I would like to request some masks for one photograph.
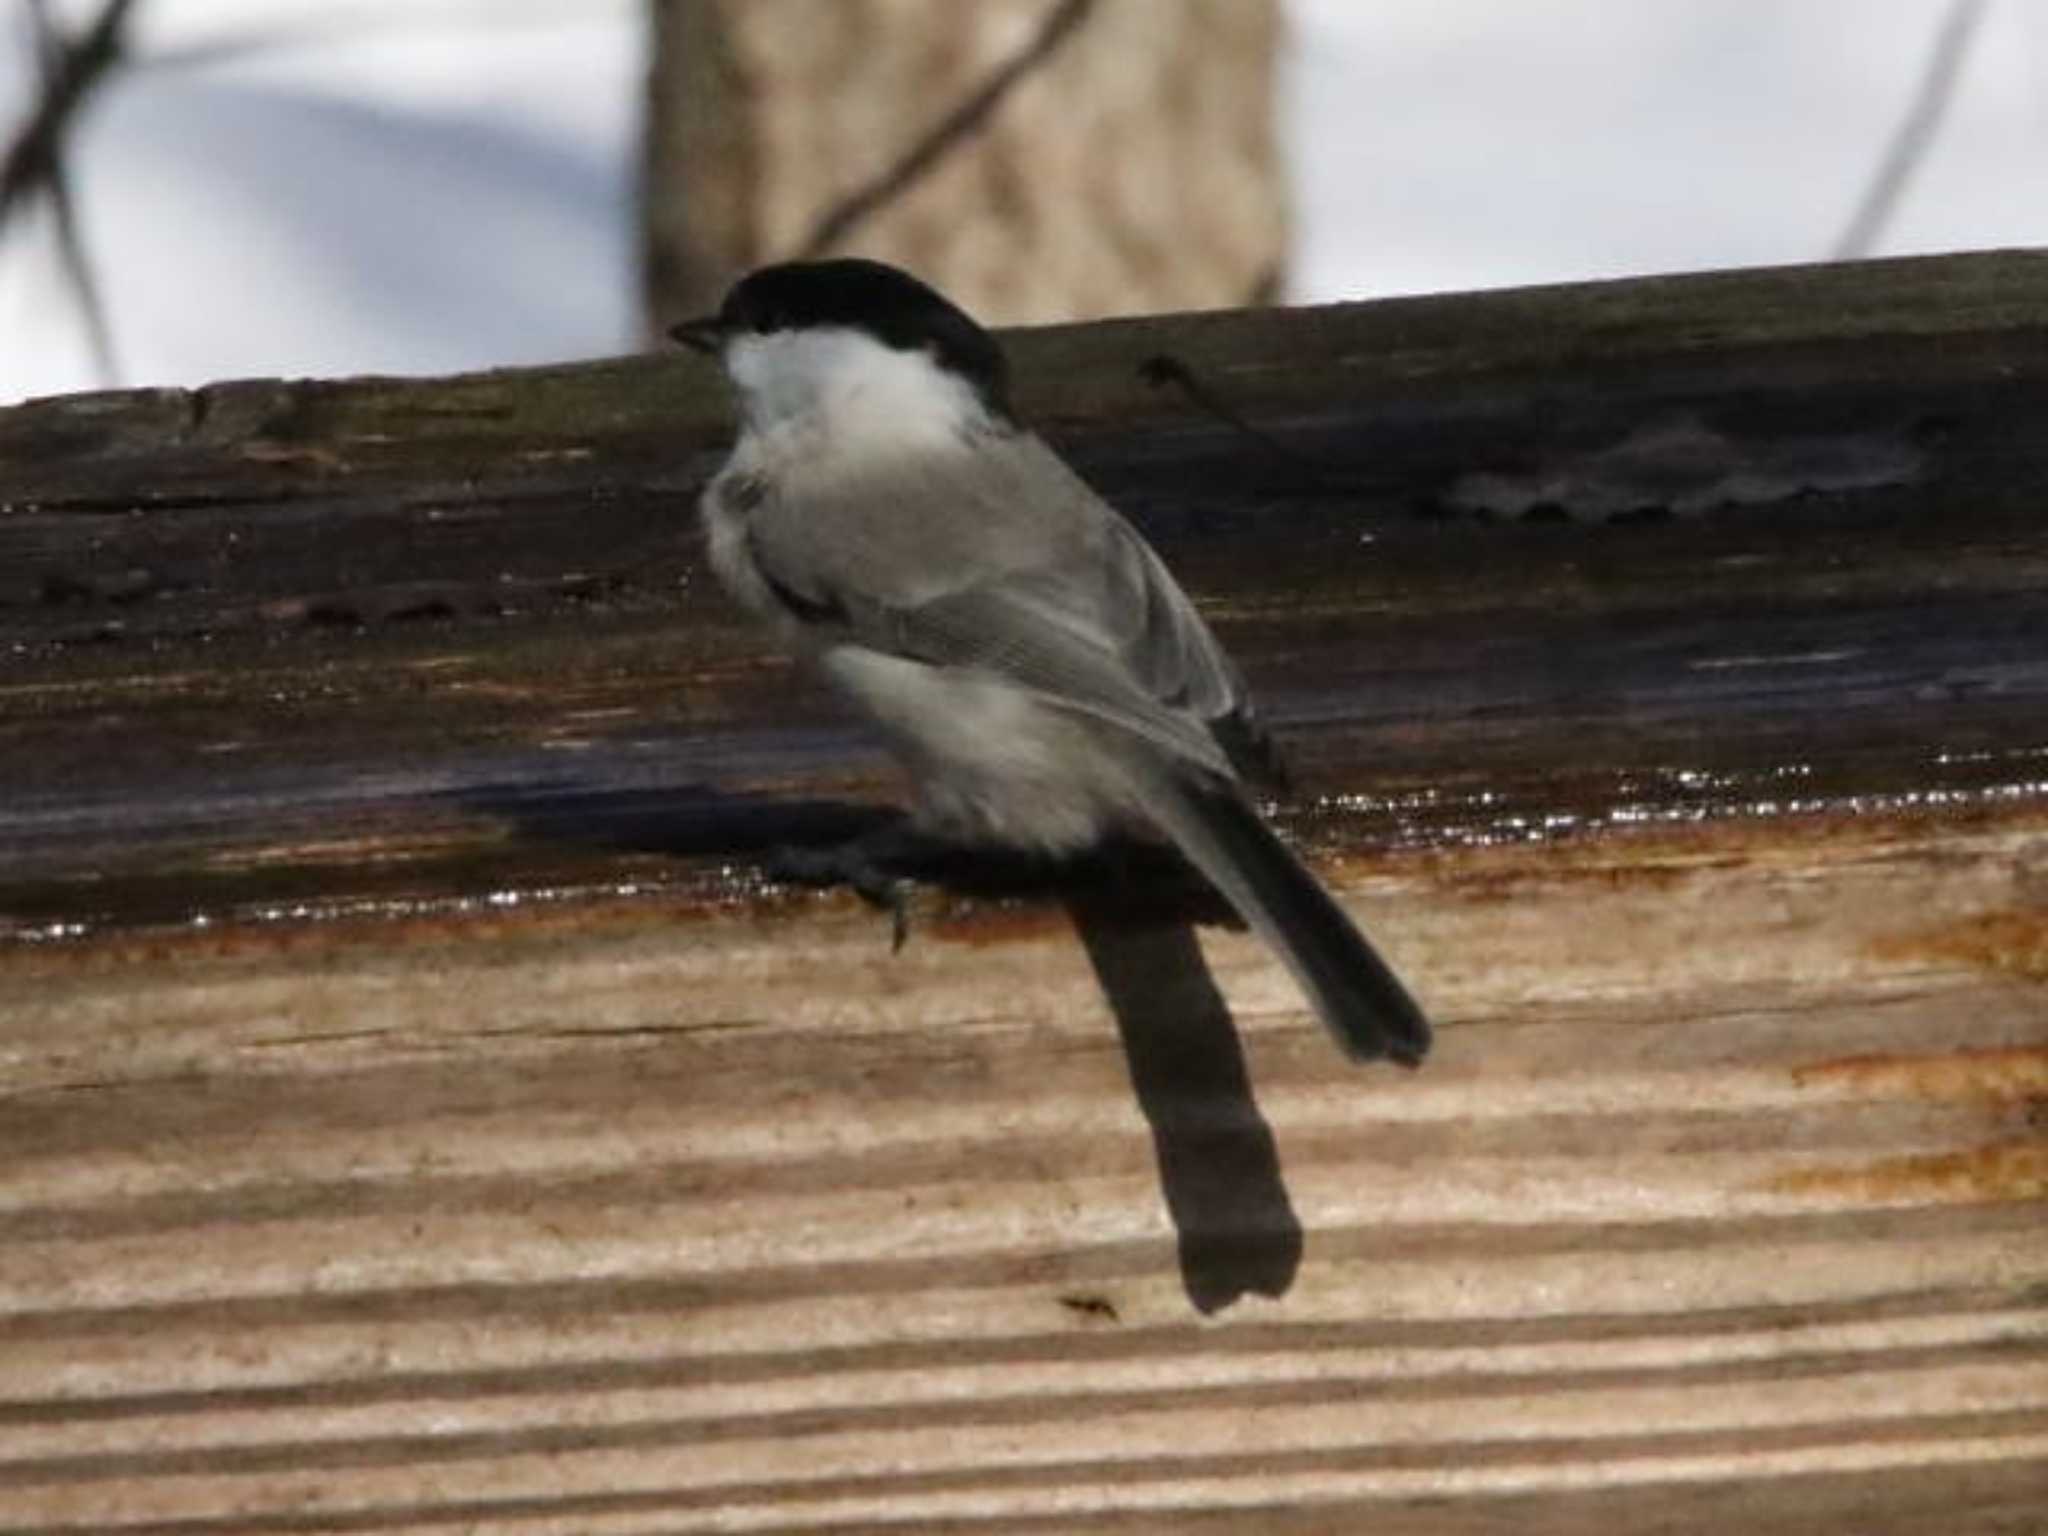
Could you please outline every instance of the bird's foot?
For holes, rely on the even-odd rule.
[[[893,952],[901,951],[909,932],[909,902],[914,880],[912,870],[930,858],[931,846],[905,822],[897,821],[842,843],[823,846],[784,845],[773,850],[764,862],[767,874],[777,881],[820,888],[846,886],[866,902],[890,914]]]

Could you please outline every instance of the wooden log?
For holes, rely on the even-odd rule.
[[[2048,618],[2047,261],[2001,254],[1023,332],[1012,339],[1025,409],[1154,536],[1245,664],[1295,765],[1301,793],[1277,812],[1440,1020],[1439,1050],[1419,1073],[1344,1066],[1263,949],[1157,871],[1096,869],[1020,894],[975,871],[921,897],[905,952],[858,902],[765,883],[762,851],[857,826],[892,789],[862,733],[774,658],[705,582],[688,503],[728,429],[716,383],[689,357],[432,381],[266,382],[32,403],[0,416],[0,1532],[682,1531],[1499,1529],[2012,1532],[2048,1524]],[[1160,353],[1265,437],[1232,430],[1138,369]]]

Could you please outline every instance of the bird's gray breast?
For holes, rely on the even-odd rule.
[[[750,548],[749,527],[752,517],[768,498],[770,487],[765,475],[736,455],[708,485],[700,500],[700,513],[707,537],[708,554],[714,574],[735,599],[755,614],[773,618],[780,617],[779,605]]]

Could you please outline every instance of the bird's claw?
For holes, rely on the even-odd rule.
[[[767,874],[778,881],[822,888],[846,886],[865,902],[891,916],[891,954],[901,952],[909,933],[912,880],[897,872],[891,848],[878,848],[872,839],[859,839],[828,847],[782,846],[772,851],[765,862]]]

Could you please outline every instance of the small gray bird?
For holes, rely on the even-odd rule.
[[[994,338],[935,290],[880,262],[847,259],[764,267],[737,283],[715,315],[674,327],[675,339],[719,357],[737,394],[743,424],[736,447],[701,499],[712,564],[727,589],[876,721],[917,787],[913,828],[939,843],[1072,855],[1116,831],[1162,832],[1283,959],[1349,1056],[1419,1063],[1431,1040],[1426,1016],[1344,913],[1256,814],[1243,787],[1269,759],[1241,677],[1177,583],[1144,539],[1011,414],[1004,357]]]

